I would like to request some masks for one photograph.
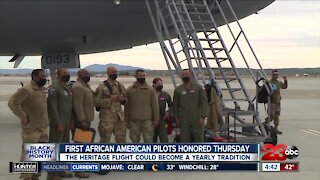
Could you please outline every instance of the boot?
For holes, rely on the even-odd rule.
[[[277,134],[281,135],[282,133],[283,132],[278,129],[278,125],[275,125],[275,127]]]

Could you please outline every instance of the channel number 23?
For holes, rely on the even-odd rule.
[[[264,144],[262,147],[262,152],[267,152],[262,156],[262,160],[279,161],[283,161],[287,159],[287,157],[285,153],[287,146],[284,144],[279,144],[275,146],[271,144]]]

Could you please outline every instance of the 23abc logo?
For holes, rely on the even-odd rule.
[[[289,146],[288,146],[284,144],[279,144],[275,146],[274,146],[271,144],[264,144],[262,147],[262,152],[266,152],[262,157],[261,159],[263,160],[276,161],[283,161],[287,159],[287,158],[292,160],[293,159],[297,158],[299,155],[299,151],[297,147],[293,145]]]

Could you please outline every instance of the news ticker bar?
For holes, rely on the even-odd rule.
[[[138,163],[134,164],[132,163],[128,164],[118,163],[59,163],[52,163],[44,162],[46,163],[32,162],[10,162],[9,166],[10,165],[9,169],[10,173],[37,173],[42,171],[49,172],[53,172],[70,171],[74,172],[78,171],[85,172],[111,171],[122,171],[126,172],[143,171],[151,171],[155,172],[160,171],[258,171],[259,167],[259,163],[196,163]]]
[[[160,171],[245,171],[278,172],[299,172],[299,162],[273,162],[239,163],[140,163],[136,164],[130,163],[131,164],[115,163],[54,163],[42,162],[44,163],[36,162],[9,162],[9,173],[27,173],[50,172],[55,172],[70,171],[74,172],[79,171],[83,172],[114,171],[134,172],[135,171],[151,171],[155,172]]]

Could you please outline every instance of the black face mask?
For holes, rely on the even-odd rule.
[[[145,83],[145,78],[137,78],[138,83],[143,84]]]
[[[185,83],[189,82],[190,81],[190,77],[182,77],[182,81]]]
[[[90,80],[90,76],[85,76],[87,77],[83,77],[82,80],[86,83],[88,83]]]
[[[40,79],[37,81],[34,82],[39,86],[37,87],[42,87],[46,84],[47,80],[48,79]]]
[[[70,79],[70,75],[64,75],[64,77],[63,75],[61,79],[65,82],[68,82]]]
[[[116,80],[117,78],[117,74],[110,74],[109,76],[112,80]]]
[[[154,88],[158,91],[161,91],[163,88],[163,86],[157,86]]]

